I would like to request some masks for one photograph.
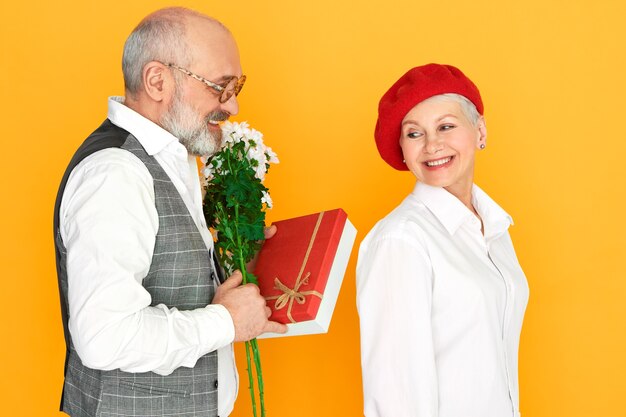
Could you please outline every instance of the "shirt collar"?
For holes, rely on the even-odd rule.
[[[108,98],[108,119],[115,125],[122,128],[132,134],[141,144],[149,155],[154,155],[160,152],[173,142],[179,142],[177,138],[160,126],[124,105],[124,97],[118,96],[112,96]]]
[[[514,224],[511,216],[503,209],[481,189],[476,185],[474,183],[472,194],[472,202],[475,208],[483,220],[485,239],[488,241],[499,236],[508,230],[509,226]]]
[[[464,224],[473,220],[475,217],[471,211],[457,198],[443,188],[439,187],[432,187],[418,181],[411,195],[425,205],[441,223],[451,236]],[[477,185],[473,185],[472,194],[472,203],[481,217],[485,228],[485,238],[488,240],[499,235],[506,230],[513,222],[511,217],[483,191]]]

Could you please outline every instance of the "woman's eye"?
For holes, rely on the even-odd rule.
[[[412,139],[417,139],[421,137],[423,135],[419,132],[413,131],[415,132],[408,132],[406,135],[407,138]]]
[[[440,130],[445,131],[446,131],[450,130],[457,127],[451,124],[445,124],[440,126]]]

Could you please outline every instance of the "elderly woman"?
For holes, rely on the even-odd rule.
[[[397,170],[409,170],[418,179],[414,189],[397,208],[376,224],[361,244],[357,268],[357,302],[360,317],[365,416],[373,417],[519,417],[518,376],[518,348],[522,322],[528,298],[527,282],[518,262],[508,231],[512,218],[473,182],[476,152],[485,149],[487,134],[481,97],[475,85],[457,68],[447,65],[430,64],[411,69],[394,84],[381,99],[375,138],[382,159]]]

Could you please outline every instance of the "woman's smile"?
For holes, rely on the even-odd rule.
[[[451,164],[453,160],[454,156],[447,156],[449,157],[440,158],[435,160],[431,160],[423,162],[427,169],[431,170],[435,170],[445,168]]]

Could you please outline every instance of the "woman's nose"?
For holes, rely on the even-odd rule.
[[[425,149],[426,153],[431,154],[437,153],[443,149],[443,141],[440,136],[436,135],[428,135],[426,138],[426,142]]]

